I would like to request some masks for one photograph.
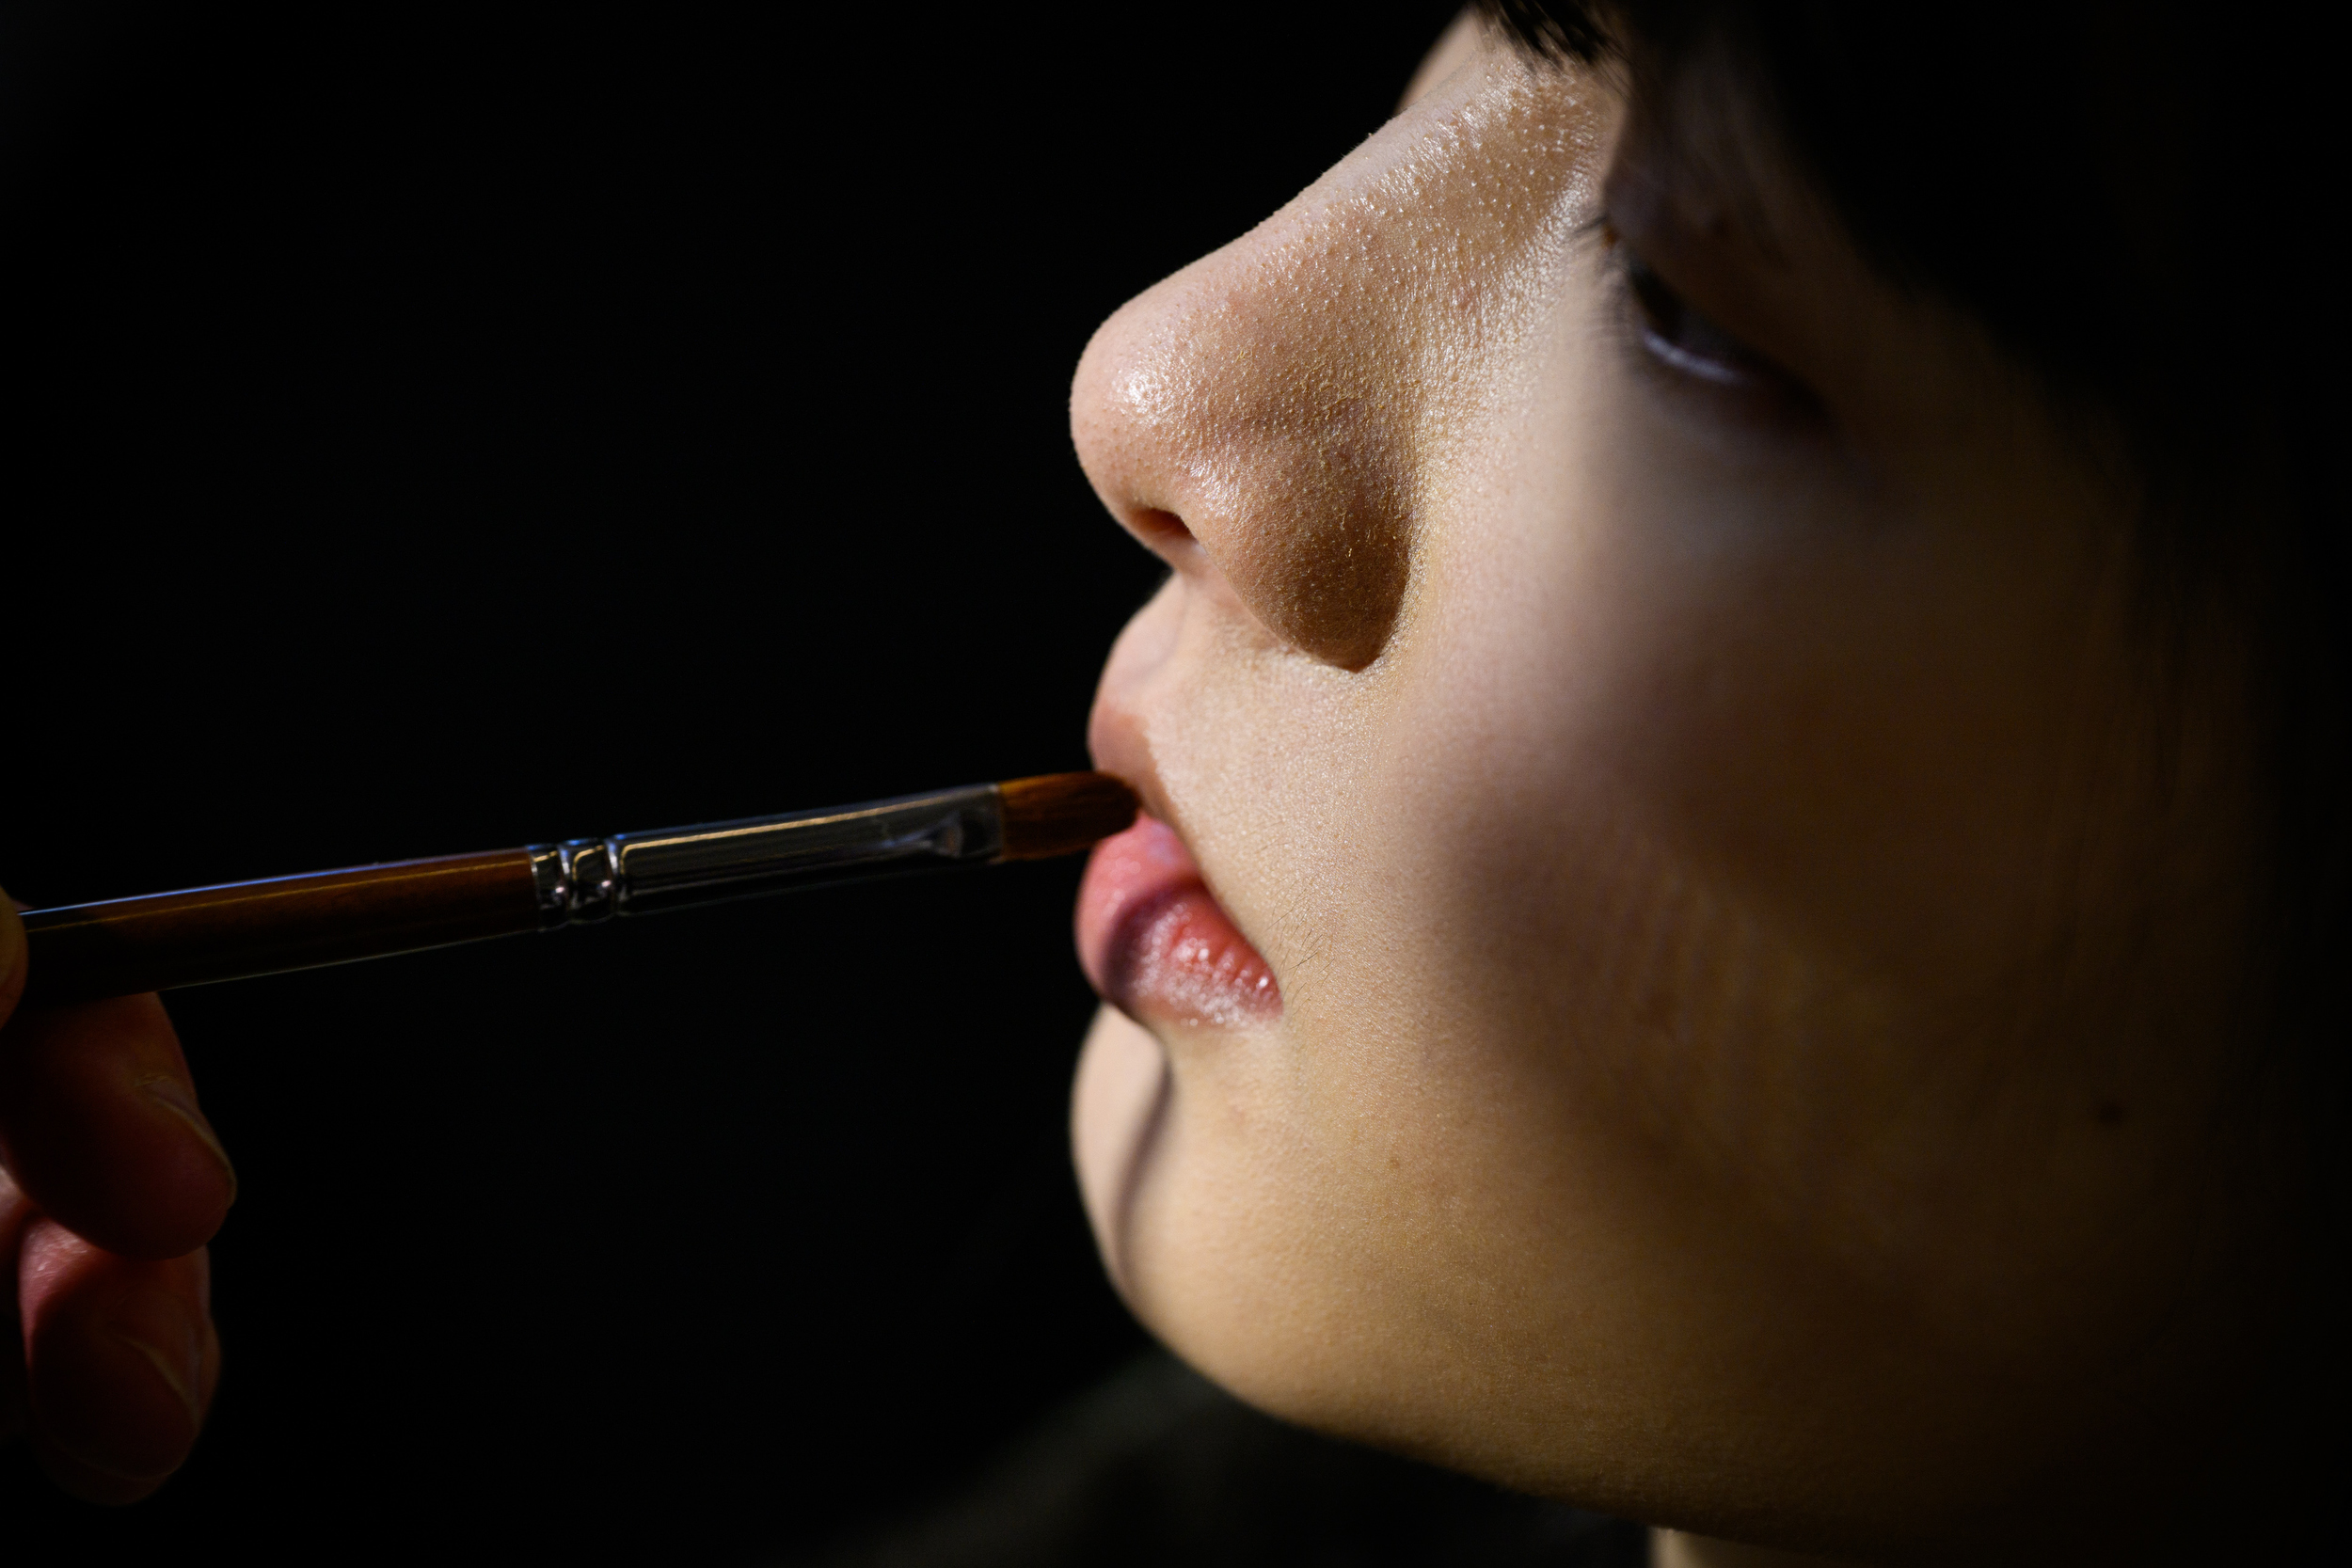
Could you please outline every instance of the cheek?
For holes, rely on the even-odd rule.
[[[2100,564],[2064,518],[1946,527],[1934,516],[1868,529],[1832,495],[1717,492],[1680,481],[1605,410],[1576,411],[1573,387],[1537,426],[1585,433],[1568,451],[1523,453],[1521,499],[1508,511],[1465,512],[1423,562],[1427,586],[1399,675],[1373,799],[1388,802],[1386,886],[1411,897],[1410,967],[1435,977],[1417,1001],[1450,1074],[1509,1073],[1531,1148],[1549,1132],[1651,1162],[1717,1204],[1768,1215],[1795,1247],[1867,1279],[1933,1291],[1958,1310],[2060,1253],[2139,1172],[2129,1161],[2082,1180],[2042,1256],[1988,1242],[2029,1180],[2046,1215],[2060,1207],[2039,1167],[2097,1096],[2061,1037],[2024,1066],[2014,1053],[2036,960],[2075,902],[2054,895],[2052,832],[2067,829],[2065,768],[2098,684],[2077,654]],[[2039,539],[2075,538],[2073,556]]]

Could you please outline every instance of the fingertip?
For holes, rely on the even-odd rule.
[[[79,1500],[114,1508],[138,1502],[156,1492],[170,1479],[171,1471],[150,1477],[125,1476],[93,1465],[54,1444],[37,1439],[34,1446],[36,1460],[50,1481]]]
[[[145,1099],[177,1122],[210,1160],[213,1169],[193,1172],[199,1181],[211,1177],[222,1189],[212,1227],[215,1229],[229,1208],[234,1205],[238,1184],[232,1163],[197,1101],[193,1086],[184,1076],[167,1073],[154,1073],[141,1079],[138,1086]],[[207,1228],[203,1239],[208,1240],[214,1231]]]
[[[205,1308],[206,1261],[202,1254],[161,1263],[116,1258],[44,1218],[28,1230],[21,1270],[28,1368],[27,1403],[35,1447],[43,1467],[64,1490],[92,1502],[119,1505],[149,1496],[183,1465],[200,1431],[217,1376],[218,1342]]]
[[[174,1029],[156,996],[143,995],[72,1006],[38,1009],[16,1018],[0,1034],[0,1152],[40,1206],[82,1236],[121,1256],[162,1260],[188,1254],[215,1235],[237,1192],[233,1167],[196,1101]]]

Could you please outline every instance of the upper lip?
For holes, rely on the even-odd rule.
[[[1115,704],[1098,701],[1089,718],[1089,741],[1090,753],[1097,768],[1120,778],[1135,790],[1146,814],[1168,825],[1182,839],[1186,837],[1182,823],[1173,813],[1151,751],[1133,715]]]
[[[1248,932],[1218,892],[1216,879],[1203,863],[1184,814],[1177,808],[1161,776],[1144,728],[1142,704],[1150,700],[1154,682],[1145,679],[1124,634],[1112,655],[1089,714],[1088,745],[1096,768],[1121,779],[1136,792],[1142,811],[1169,829],[1191,859],[1196,876],[1247,941]],[[1152,614],[1154,607],[1147,607],[1143,615]]]

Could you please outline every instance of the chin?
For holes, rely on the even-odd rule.
[[[1073,1085],[1072,1115],[1073,1148],[1086,1212],[1111,1281],[1133,1310],[1136,1304],[1132,1283],[1136,1213],[1140,1189],[1162,1142],[1173,1085],[1166,1049],[1151,1032],[1109,1005],[1100,1007],[1083,1047]]]

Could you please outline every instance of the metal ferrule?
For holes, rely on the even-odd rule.
[[[552,845],[532,846],[528,850],[535,889],[541,929],[557,928],[567,923],[571,917],[570,898],[571,887],[566,861],[560,847]]]
[[[994,784],[983,784],[852,806],[535,847],[531,851],[543,928],[741,897],[928,864],[984,863],[996,858],[1003,847],[1001,795]]]

